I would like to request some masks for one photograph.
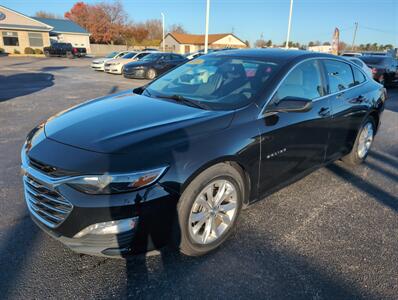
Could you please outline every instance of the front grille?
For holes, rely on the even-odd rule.
[[[54,228],[60,225],[67,217],[73,209],[73,205],[63,197],[53,188],[43,184],[28,174],[27,173],[24,177],[25,196],[28,207],[31,213],[40,221],[49,227]]]

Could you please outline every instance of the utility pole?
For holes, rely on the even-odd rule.
[[[290,9],[289,14],[288,27],[286,43],[285,48],[288,49],[289,47],[290,34],[291,26],[291,22],[293,6],[293,0],[290,0]]]
[[[351,49],[354,50],[355,43],[357,32],[358,26],[358,22],[353,23],[355,24],[355,27],[353,37],[352,45]]]
[[[165,51],[165,16],[163,12],[161,12],[162,20],[162,47],[164,53]]]
[[[209,24],[209,20],[210,4],[210,0],[207,0],[206,7],[206,12],[205,29],[205,38],[204,53],[207,54],[208,52],[208,38]]]

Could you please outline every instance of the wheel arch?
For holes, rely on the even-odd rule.
[[[244,184],[244,189],[243,193],[244,195],[243,208],[247,207],[249,203],[251,198],[253,198],[252,194],[253,190],[252,183],[253,183],[252,178],[247,170],[247,168],[244,163],[240,161],[234,156],[224,156],[226,157],[221,157],[210,161],[202,165],[198,168],[186,179],[181,188],[181,194],[185,190],[190,183],[201,173],[207,169],[217,164],[224,163],[229,165],[235,169],[241,174]]]

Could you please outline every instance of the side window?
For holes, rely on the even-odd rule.
[[[294,68],[284,80],[278,89],[272,101],[276,103],[285,98],[291,98],[291,100],[298,99],[298,98],[305,99],[315,99],[325,95],[322,83],[320,64],[317,60],[311,60],[300,64]]]
[[[325,63],[326,72],[328,77],[330,93],[335,93],[346,89],[354,86],[354,82],[353,73],[350,66],[346,63],[332,60],[325,60],[324,65]]]
[[[139,59],[140,59],[147,55],[149,53],[141,53],[137,55],[136,58]]]
[[[172,58],[174,60],[179,60],[182,58],[178,55],[174,55],[173,53]]]
[[[354,67],[352,68],[354,76],[354,81],[355,79],[354,84],[357,85],[363,83],[366,79],[365,75],[357,68]]]

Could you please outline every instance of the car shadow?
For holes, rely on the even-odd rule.
[[[335,163],[328,166],[327,169],[331,171],[335,175],[348,182],[349,182],[360,190],[366,193],[379,202],[384,205],[388,207],[398,213],[398,199],[397,195],[393,195],[369,181],[364,179],[336,163]],[[371,163],[367,163],[368,167],[381,174],[391,179],[392,176],[394,180],[398,179],[392,174],[395,174]]]
[[[0,287],[1,297],[4,299],[8,299],[10,294],[16,289],[22,272],[31,259],[31,252],[40,229],[36,226],[31,226],[33,225],[29,215],[26,214],[13,221],[14,225],[8,226],[8,231],[1,235],[2,242],[0,248],[0,269],[2,274],[7,274],[6,276],[7,280],[0,280]]]
[[[54,83],[54,76],[50,73],[35,73],[22,73],[6,76],[4,75],[0,75],[0,102],[6,101],[14,98],[34,93],[46,88],[51,87]]]
[[[159,256],[146,256],[142,255],[128,258],[126,262],[127,283],[126,289],[119,294],[119,298],[148,298],[175,299],[218,298],[271,299],[359,299],[364,292],[354,286],[347,280],[340,277],[320,264],[313,263],[310,257],[304,257],[289,249],[280,249],[267,241],[256,239],[256,233],[254,228],[253,230],[240,230],[239,235],[252,236],[250,248],[236,237],[233,241],[228,241],[219,249],[202,257],[189,257],[167,248],[163,249]]]
[[[50,67],[45,67],[41,68],[41,71],[44,72],[48,72],[60,70],[66,69],[69,67],[65,66],[48,66]]]

